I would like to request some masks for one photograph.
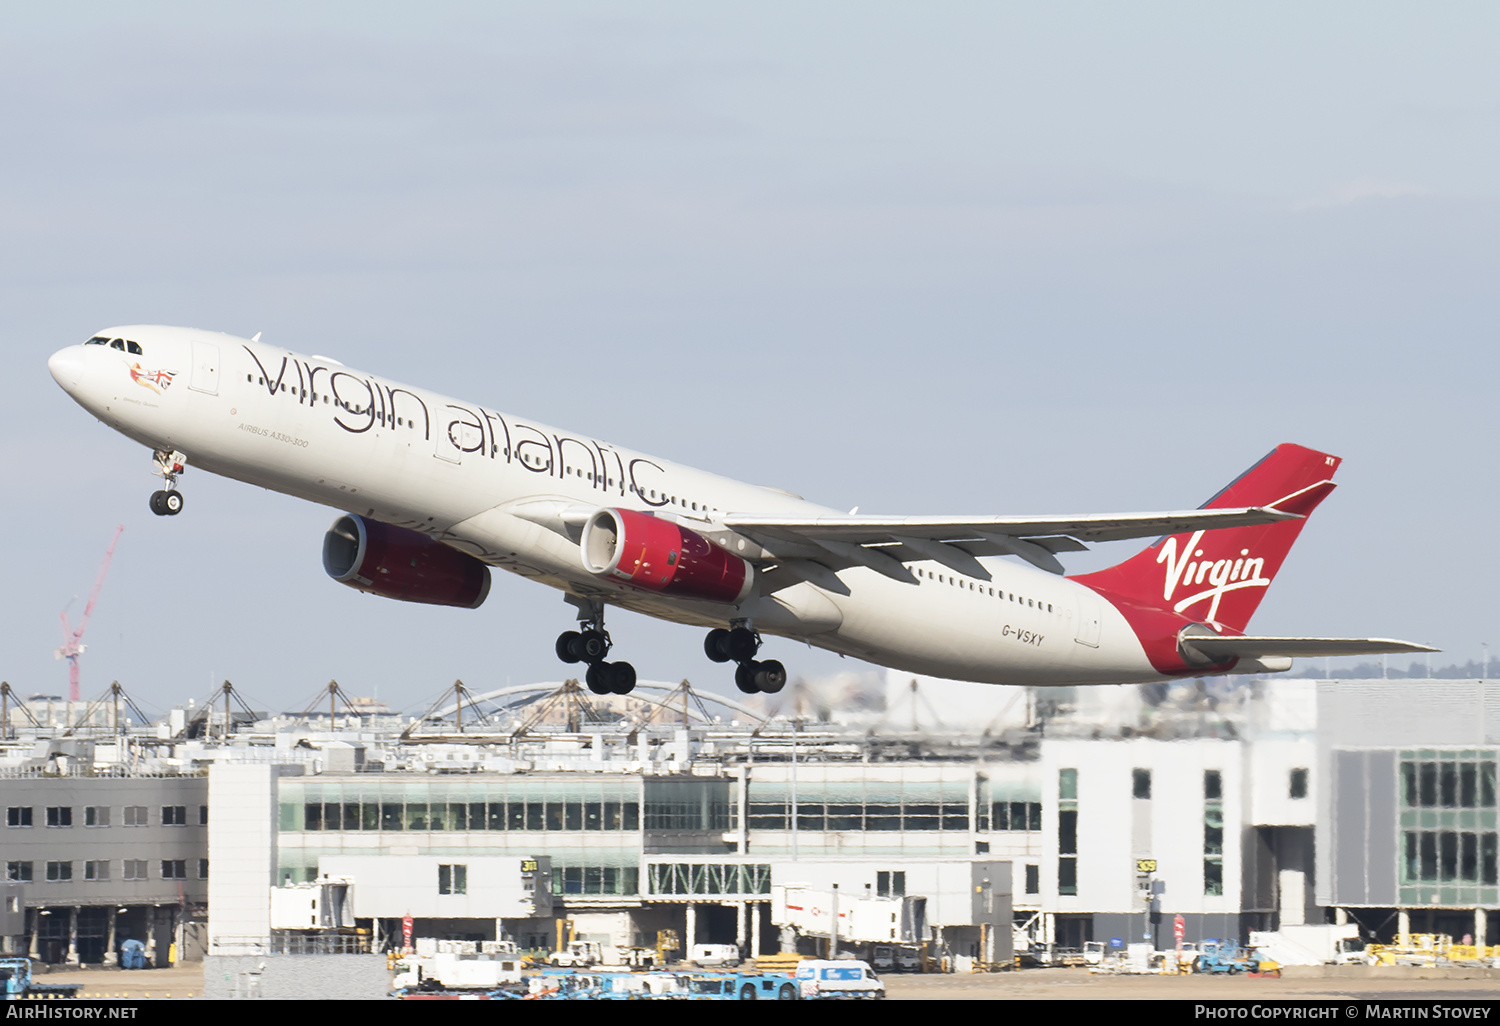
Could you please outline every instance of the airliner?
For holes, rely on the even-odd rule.
[[[880,516],[833,510],[778,488],[751,485],[344,366],[330,357],[294,353],[251,338],[169,326],[112,327],[50,356],[48,370],[69,396],[104,423],[148,448],[163,486],[149,497],[153,513],[175,517],[185,508],[178,480],[190,466],[340,510],[323,539],[322,564],[334,581],[389,599],[473,609],[485,602],[495,567],[558,589],[575,609],[576,629],[561,632],[554,647],[561,661],[584,664],[586,685],[595,694],[628,694],[637,680],[631,663],[613,660],[604,614],[611,605],[706,630],[704,652],[715,663],[735,663],[734,683],[745,694],[779,692],[788,676],[780,660],[758,658],[763,635],[786,638],[903,671],[980,683],[1035,685],[1113,684],[1288,670],[1294,657],[1435,651],[1426,646],[1390,639],[1250,636],[1244,630],[1311,512],[1331,493],[1339,457],[1282,443],[1200,508],[1182,511],[1054,516]],[[1112,568],[1069,577],[1058,557],[1094,542],[1155,538],[1146,549]]]

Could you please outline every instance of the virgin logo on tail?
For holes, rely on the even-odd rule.
[[[1193,588],[1207,583],[1209,588],[1189,594],[1173,603],[1174,611],[1181,614],[1194,605],[1206,601],[1210,604],[1203,619],[1215,627],[1218,610],[1223,596],[1229,592],[1245,588],[1268,587],[1272,579],[1263,576],[1264,558],[1250,556],[1248,549],[1241,549],[1238,558],[1220,559],[1203,559],[1204,551],[1197,546],[1206,532],[1200,530],[1191,535],[1183,551],[1179,555],[1176,537],[1168,538],[1162,546],[1156,560],[1158,564],[1166,563],[1166,571],[1163,598],[1170,602],[1181,588]]]

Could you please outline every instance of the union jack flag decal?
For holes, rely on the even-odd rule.
[[[160,394],[165,392],[172,382],[176,372],[165,370],[144,370],[139,363],[131,364],[129,372],[133,381],[140,385]]]

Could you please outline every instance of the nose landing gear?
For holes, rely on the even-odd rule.
[[[710,660],[721,663],[731,661],[736,662],[735,682],[738,689],[745,694],[763,693],[773,694],[783,690],[787,677],[784,665],[778,660],[755,661],[761,643],[760,636],[743,621],[734,621],[728,630],[717,628],[709,632],[704,641],[705,653]]]
[[[155,450],[153,454],[154,467],[152,472],[164,478],[166,483],[166,488],[153,493],[150,499],[150,508],[157,516],[174,516],[181,512],[184,505],[184,496],[176,488],[177,476],[184,472],[187,458],[183,453],[175,451]]]
[[[556,639],[555,650],[558,658],[565,663],[586,663],[585,683],[591,692],[598,695],[611,694],[625,695],[633,691],[637,678],[635,668],[628,662],[605,662],[605,658],[612,647],[612,641],[604,627],[604,608],[602,603],[568,596],[568,601],[579,607],[579,623],[581,630],[564,632]]]

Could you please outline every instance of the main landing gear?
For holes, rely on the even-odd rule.
[[[153,493],[150,499],[150,508],[157,516],[174,516],[181,512],[184,505],[184,496],[176,488],[177,476],[184,472],[187,457],[179,451],[155,450],[153,454],[154,467],[153,473],[164,478],[166,483],[166,488]]]
[[[555,649],[559,659],[566,663],[587,663],[585,682],[590,692],[600,695],[611,694],[626,695],[634,689],[637,678],[635,668],[628,662],[606,662],[605,658],[612,647],[612,642],[604,626],[603,604],[592,600],[580,600],[568,595],[568,600],[579,607],[579,631],[565,631],[557,638]]]
[[[704,641],[705,654],[713,661],[721,663],[731,661],[736,662],[735,683],[740,691],[747,694],[760,693],[774,694],[782,690],[787,680],[785,666],[778,660],[755,661],[761,642],[759,635],[742,621],[735,621],[728,630],[717,628],[709,632]]]

